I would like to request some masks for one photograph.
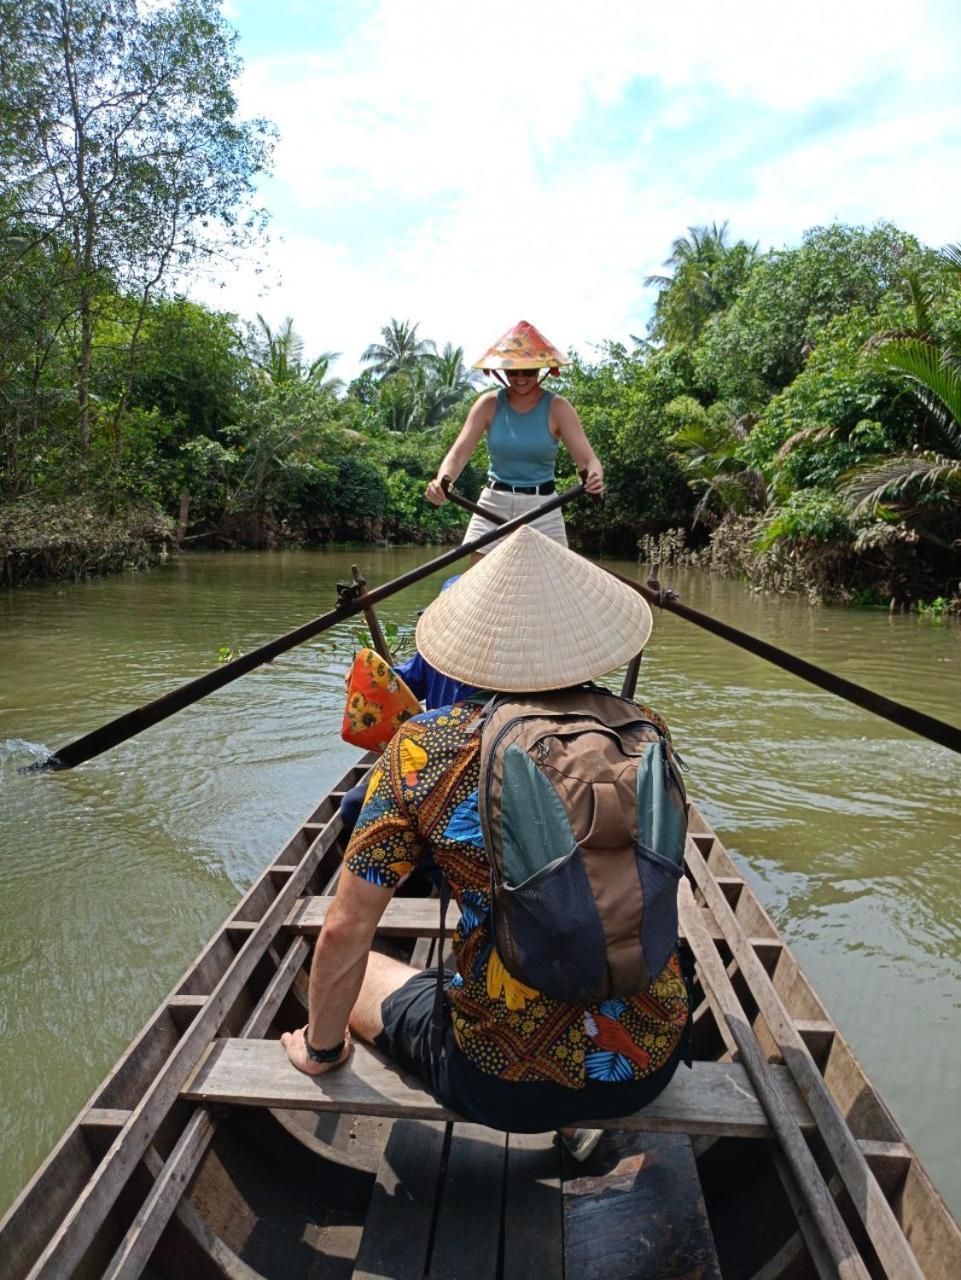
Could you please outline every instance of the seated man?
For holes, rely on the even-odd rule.
[[[681,1057],[690,1006],[672,935],[666,943],[667,962],[640,994],[583,1005],[561,1003],[510,975],[496,949],[490,911],[491,873],[478,810],[481,697],[417,716],[396,733],[369,781],[365,804],[347,851],[336,895],[312,958],[308,1027],[282,1036],[291,1063],[308,1074],[321,1074],[348,1062],[351,1032],[381,1049],[418,1076],[443,1104],[467,1119],[497,1128],[536,1133],[571,1125],[579,1119],[630,1114],[652,1100],[668,1083]],[[642,647],[652,622],[644,600],[595,566],[529,528],[522,528],[426,610],[417,628],[418,649],[437,670],[480,689],[528,694],[578,686],[621,665]],[[444,875],[462,912],[454,941],[457,972],[447,980],[439,1042],[431,1033],[437,971],[422,971],[370,950],[377,924],[400,879],[416,865],[432,862]]]
[[[426,661],[416,648],[414,654],[393,668],[417,699],[422,702],[427,712],[462,701],[474,691],[471,687],[450,679],[436,670]],[[342,798],[339,812],[343,822],[345,832],[349,834],[353,830],[362,807],[366,790],[366,782],[362,782],[347,791]],[[441,587],[441,593],[458,581],[461,575],[454,575],[444,581]]]

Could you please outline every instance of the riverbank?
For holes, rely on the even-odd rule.
[[[79,496],[57,501],[24,498],[0,504],[0,586],[15,587],[44,580],[79,581],[95,577],[148,568],[176,552],[237,551],[274,551],[290,548],[319,548],[345,544],[398,546],[451,545],[459,541],[466,518],[452,506],[426,509],[419,525],[413,516],[400,520],[339,512],[309,511],[281,519],[268,512],[221,515],[214,520],[187,523],[188,502],[177,522],[154,503],[106,504],[95,496]]]
[[[705,544],[690,546],[688,530],[681,527],[639,538],[637,545],[640,561],[664,567],[694,568],[739,581],[751,590],[783,596],[803,596],[811,604],[886,606],[891,613],[907,612],[938,619],[961,614],[961,578],[948,585],[921,571],[920,564],[902,554],[880,555],[871,563],[853,558],[845,548],[837,548],[833,555],[807,556],[797,549],[776,545],[766,549],[759,545],[763,531],[763,518],[735,516],[720,521]],[[903,552],[903,539],[894,538],[890,545]]]
[[[895,559],[878,561],[873,571],[827,558],[813,560],[783,548],[758,553],[758,518],[730,517],[721,522],[706,542],[692,541],[688,529],[680,527],[636,539],[640,562],[667,568],[695,568],[723,578],[734,579],[754,591],[787,596],[803,596],[812,604],[887,606],[891,612],[913,612],[936,620],[961,615],[961,583],[946,595]],[[80,581],[90,577],[146,568],[183,549],[175,522],[150,503],[121,507],[108,515],[92,501],[76,498],[58,504],[29,499],[0,505],[0,584],[10,588],[45,579]],[[376,543],[400,547],[432,544],[443,547],[459,540],[459,531],[448,526],[417,529],[421,536],[387,539],[383,522],[314,519],[309,523],[234,521],[191,534],[188,554],[197,551],[273,551],[285,548],[322,549],[334,545]],[[575,524],[569,531],[573,548],[581,550],[579,531]]]
[[[27,499],[0,505],[0,583],[9,587],[45,579],[82,580],[91,576],[145,568],[162,560],[173,538],[173,523],[150,503],[120,508],[111,514],[82,499],[75,498],[56,503]]]

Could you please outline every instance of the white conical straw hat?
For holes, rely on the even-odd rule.
[[[416,629],[416,646],[426,660],[441,673],[477,688],[508,692],[535,692],[568,687],[600,676],[629,661],[646,645],[654,622],[647,601],[606,572],[527,525],[523,526],[446,590],[423,612]]]

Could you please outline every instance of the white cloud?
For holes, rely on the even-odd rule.
[[[346,352],[337,372],[351,377],[360,352],[390,316],[420,321],[424,335],[461,344],[471,358],[521,315],[538,325],[557,343],[579,347],[642,330],[650,298],[640,285],[686,225],[729,217],[734,233],[766,244],[795,240],[806,227],[835,217],[868,222],[885,215],[934,242],[958,238],[951,223],[960,193],[953,156],[961,103],[941,6],[813,0],[801,8],[748,0],[726,7],[700,1],[670,6],[619,0],[591,6],[572,0],[503,14],[475,1],[413,0],[358,9],[347,42],[309,47],[322,5],[302,22],[303,45],[282,55],[251,57],[240,89],[243,110],[275,119],[281,131],[275,179],[265,193],[286,243],[274,246],[269,260],[284,282],[263,299],[251,279],[236,279],[211,300],[251,314],[256,306],[275,319],[292,313],[311,350],[338,348]],[[810,113],[833,112],[833,125],[806,137]]]

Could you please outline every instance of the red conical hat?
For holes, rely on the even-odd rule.
[[[532,325],[522,320],[500,337],[471,367],[487,371],[501,369],[534,369],[547,368],[553,373],[558,373],[559,366],[569,364],[569,360]]]

